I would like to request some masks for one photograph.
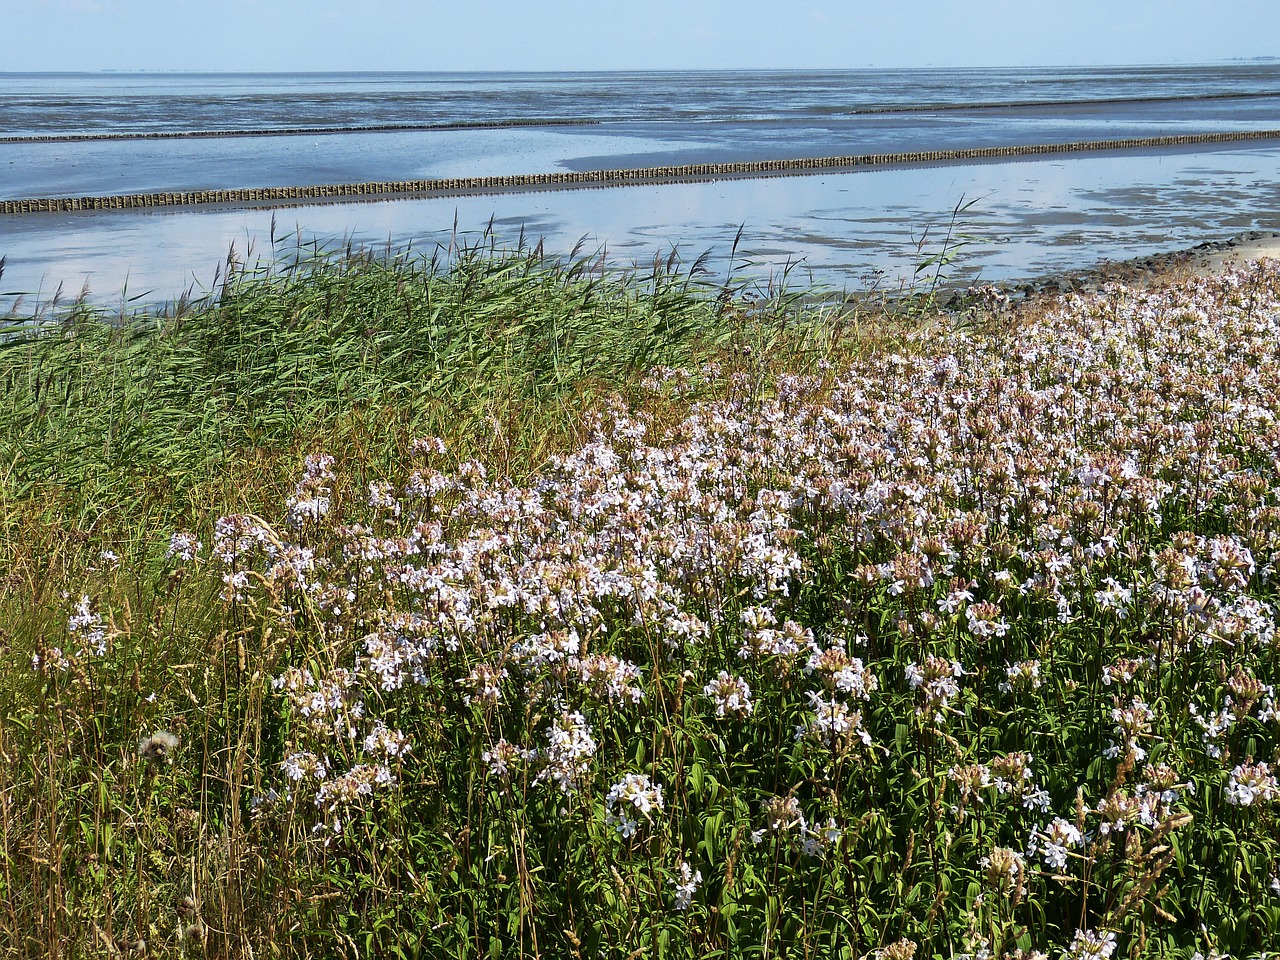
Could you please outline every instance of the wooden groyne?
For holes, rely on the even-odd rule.
[[[905,165],[1158,148],[1280,139],[1280,129],[1126,139],[795,159],[696,164],[605,170],[299,186],[191,191],[105,196],[18,199],[0,201],[0,215],[10,215],[102,210],[122,210],[216,204],[293,206],[317,202],[335,202],[420,196],[429,197],[583,187],[606,187],[704,181],[731,178],[799,175]]]

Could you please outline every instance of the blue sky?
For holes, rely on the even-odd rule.
[[[784,0],[644,0],[624,3],[601,0],[478,0],[13,0],[0,0],[1,70],[499,70],[1054,65],[1207,62],[1280,53],[1280,14],[1275,0]]]

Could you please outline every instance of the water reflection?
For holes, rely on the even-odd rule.
[[[589,250],[604,247],[611,264],[624,267],[677,247],[689,261],[709,249],[713,265],[727,270],[730,247],[740,226],[744,229],[739,255],[754,276],[765,277],[801,260],[800,276],[836,288],[857,289],[864,278],[882,270],[890,284],[911,276],[918,241],[928,228],[934,244],[960,198],[975,200],[958,226],[972,240],[961,250],[956,276],[1000,280],[1083,267],[1102,259],[1123,259],[1254,229],[1280,230],[1280,149],[1252,147],[1202,151],[1119,154],[708,183],[312,206],[277,210],[190,209],[0,217],[0,255],[8,256],[0,290],[49,296],[59,284],[74,295],[86,281],[95,300],[117,303],[126,284],[131,297],[147,291],[151,300],[171,299],[190,286],[208,285],[231,244],[260,256],[270,251],[269,230],[274,215],[279,233],[305,242],[385,244],[428,252],[453,240],[475,241],[492,218],[500,240],[514,244],[522,227],[531,241],[543,237],[548,252],[567,252],[583,237]]]
[[[564,127],[386,132],[357,134],[199,139],[33,143],[0,143],[0,193],[5,199],[205,190],[552,172],[1021,145],[1272,129],[1280,112],[1279,96],[1260,99],[1187,103],[1096,104],[1084,107],[1005,108],[969,111],[746,121],[640,121]]]

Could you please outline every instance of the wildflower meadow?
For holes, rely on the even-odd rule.
[[[227,442],[199,485],[181,479],[204,463],[195,453],[119,481],[121,494],[89,503],[24,467],[18,440],[8,448],[0,596],[0,945],[12,956],[723,958],[842,958],[846,960],[1247,960],[1280,951],[1280,709],[1276,582],[1280,560],[1280,266],[1264,262],[1239,271],[1010,309],[912,313],[891,338],[825,315],[818,347],[809,305],[672,299],[722,325],[723,339],[677,339],[608,375],[579,366],[560,394],[514,393],[478,418],[460,397],[407,413],[403,392],[356,403],[372,426],[332,418]],[[37,389],[40,358],[90,334],[84,324],[40,330],[0,345],[0,375],[10,391]],[[123,363],[143,383],[192,343],[194,319],[153,341],[127,340]],[[382,368],[364,355],[331,373],[338,401]],[[512,444],[553,408],[562,419],[544,441],[513,454]],[[107,400],[103,415],[134,423],[158,413]],[[590,307],[589,275],[554,290]],[[653,331],[653,290],[626,310]]]

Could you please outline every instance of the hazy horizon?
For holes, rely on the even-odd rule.
[[[6,72],[167,72],[202,73],[389,72],[551,72],[1100,66],[1216,64],[1275,56],[1274,31],[1258,28],[1274,20],[1274,0],[1078,0],[1070,4],[1041,0],[922,0],[909,4],[865,6],[838,0],[795,0],[783,14],[768,0],[653,0],[642,9],[592,0],[568,0],[537,6],[508,0],[492,0],[486,5],[459,5],[428,0],[367,0],[357,8],[342,0],[227,0],[216,6],[157,0],[0,0],[0,20],[6,28]]]
[[[730,66],[716,67],[626,67],[583,69],[514,69],[492,68],[462,69],[371,69],[223,70],[171,68],[126,68],[106,67],[89,70],[18,70],[0,69],[0,75],[180,74],[193,75],[230,75],[369,74],[385,75],[442,74],[531,74],[660,73],[731,73],[736,72],[783,73],[940,70],[945,71],[1116,69],[1134,69],[1168,67],[1222,66],[1280,62],[1280,56],[1257,56],[1198,61],[1171,60],[1127,63],[1091,63],[958,65],[868,66],[839,67],[833,66],[779,67]]]

